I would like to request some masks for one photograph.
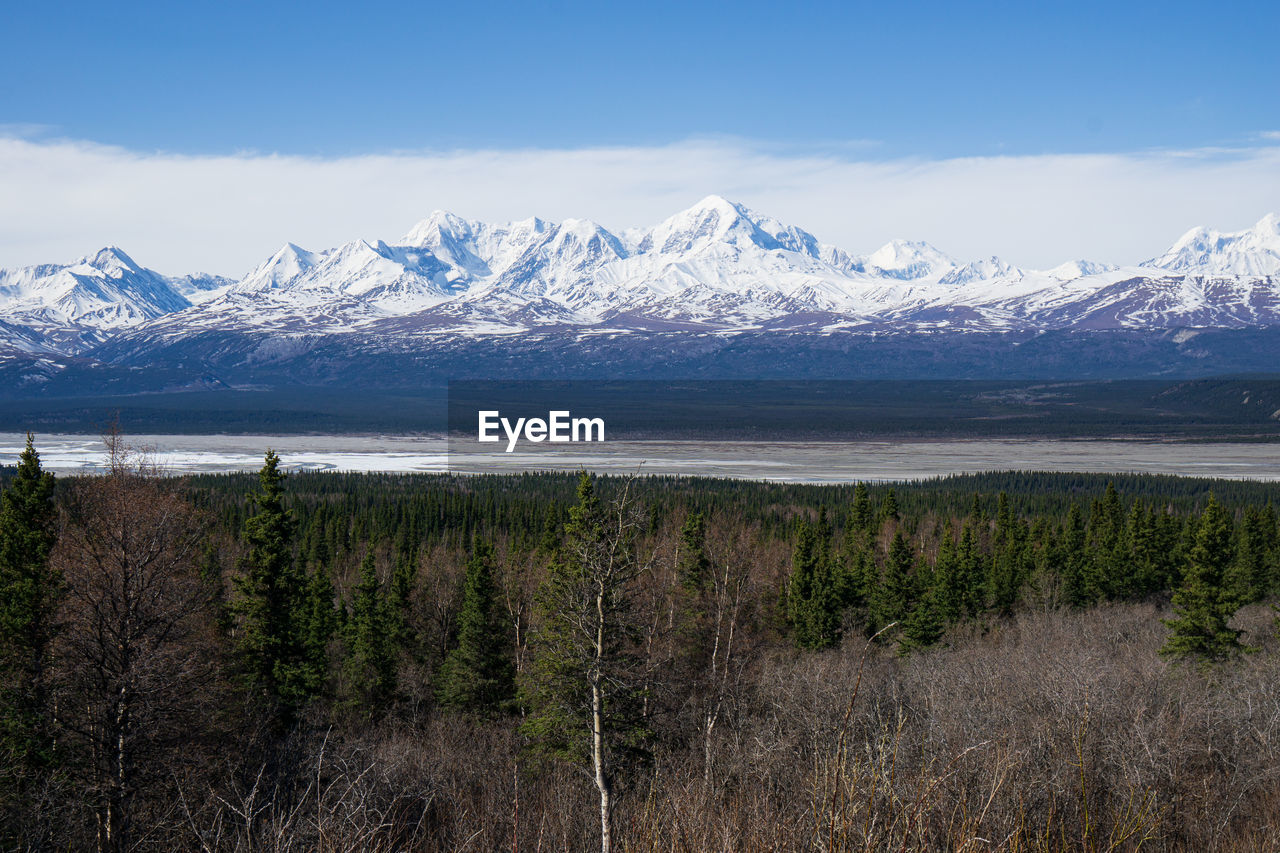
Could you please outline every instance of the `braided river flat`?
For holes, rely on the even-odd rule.
[[[145,448],[161,472],[174,475],[257,470],[267,449],[277,452],[288,470],[414,473],[497,473],[542,470],[588,470],[596,473],[707,476],[804,483],[915,480],[964,473],[1008,470],[1111,473],[1147,473],[1280,482],[1280,443],[1207,442],[1107,439],[1067,440],[1005,439],[820,442],[703,441],[620,441],[591,445],[563,445],[540,452],[527,452],[523,444],[514,453],[450,454],[450,443],[442,436],[338,435],[218,435],[139,435],[126,438],[131,447]],[[59,473],[96,473],[105,465],[104,444],[99,436],[48,434],[35,437],[44,467]],[[26,437],[18,433],[0,433],[0,465],[14,465]]]

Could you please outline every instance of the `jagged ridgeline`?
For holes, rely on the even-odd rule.
[[[588,220],[526,220],[496,226],[438,211],[393,242],[359,240],[319,252],[289,244],[239,280],[204,274],[167,277],[144,267],[113,246],[71,264],[48,264],[0,272],[0,373],[26,392],[101,393],[104,380],[119,382],[122,392],[296,384],[321,385],[412,374],[419,383],[455,375],[509,375],[512,369],[543,375],[665,375],[816,376],[1062,377],[1179,376],[1275,369],[1264,357],[1276,344],[1237,333],[1267,330],[1280,318],[1280,220],[1270,215],[1243,232],[1189,231],[1159,257],[1122,266],[1075,259],[1045,271],[1026,270],[997,258],[957,260],[923,242],[898,240],[865,255],[822,243],[812,234],[714,195],[652,227],[614,233]]]

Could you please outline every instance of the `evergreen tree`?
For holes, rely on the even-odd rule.
[[[851,510],[851,522],[854,530],[864,533],[870,532],[874,520],[874,516],[870,498],[869,491],[864,482],[858,482],[855,487],[854,495]]]
[[[544,516],[543,529],[539,538],[537,552],[543,556],[550,557],[554,555],[561,545],[563,532],[562,521],[559,512],[559,507],[553,503],[547,510]]]
[[[975,493],[972,498],[970,506],[969,520],[976,529],[985,526],[988,519],[983,503],[981,494]]]
[[[1185,561],[1187,550],[1183,542],[1187,537],[1186,529],[1196,527],[1197,521],[1194,517],[1185,520],[1169,512],[1152,513],[1153,531],[1152,551],[1155,560],[1156,588],[1162,590],[1174,588],[1181,576],[1181,567]]]
[[[238,595],[233,608],[242,621],[237,643],[248,673],[277,712],[277,723],[286,728],[294,722],[298,709],[313,695],[313,677],[306,657],[305,632],[308,610],[306,577],[293,558],[292,547],[296,521],[284,505],[283,482],[287,475],[279,468],[280,458],[269,450],[259,474],[259,491],[250,496],[256,512],[244,522],[243,537],[248,549],[234,583]]]
[[[859,546],[854,543],[846,542],[842,561],[843,565],[837,565],[837,595],[841,608],[851,608],[864,618],[867,606],[873,598],[877,587],[877,568],[868,549]]]
[[[1236,555],[1228,574],[1228,586],[1240,604],[1254,603],[1261,600],[1272,588],[1272,564],[1276,524],[1274,516],[1257,507],[1248,507],[1245,511],[1238,531]]]
[[[712,652],[708,640],[714,626],[709,622],[713,582],[711,562],[706,547],[706,518],[701,512],[690,512],[681,528],[676,554],[673,626],[677,644],[675,656],[680,664],[691,671],[700,671]]]
[[[988,600],[999,612],[1009,613],[1016,601],[1022,585],[1029,573],[1027,546],[1027,532],[1024,524],[1013,516],[1007,494],[999,494],[995,529],[992,542],[992,559],[989,566],[990,573],[987,579]]]
[[[691,592],[703,590],[709,578],[710,562],[706,552],[706,520],[702,513],[695,512],[688,515],[680,533],[679,556],[677,562],[677,581],[684,590]]]
[[[943,635],[946,625],[935,584],[929,584],[919,597],[903,624],[898,646],[899,653],[904,655],[937,643]]]
[[[306,665],[305,682],[308,695],[318,695],[322,693],[329,674],[329,645],[338,627],[337,611],[335,607],[335,594],[327,565],[322,563],[315,566],[310,576],[307,593],[307,608],[304,641],[304,649]]]
[[[415,645],[412,626],[411,614],[414,590],[417,583],[417,548],[410,548],[403,553],[397,564],[391,580],[391,586],[388,596],[389,614],[393,639],[396,646],[402,648],[408,648]]]
[[[1078,504],[1072,501],[1064,525],[1056,552],[1059,570],[1062,580],[1062,596],[1065,603],[1072,607],[1083,607],[1095,600],[1095,590],[1091,589],[1088,582],[1086,543],[1086,533],[1083,516]]]
[[[841,601],[833,564],[826,542],[821,539],[823,525],[815,527],[801,521],[793,557],[792,570],[787,599],[788,620],[793,628],[793,637],[799,647],[809,649],[830,648],[838,642],[840,633],[839,617]]]
[[[963,591],[961,587],[960,556],[952,525],[948,522],[942,536],[934,572],[935,604],[939,615],[945,624],[958,620],[963,610]]]
[[[908,617],[917,602],[916,578],[914,571],[915,558],[912,550],[901,532],[897,530],[890,545],[882,578],[873,607],[873,620],[871,628],[877,630],[895,622],[902,624]]]
[[[456,622],[456,645],[450,651],[441,667],[438,679],[437,698],[441,706],[457,708],[481,716],[494,716],[508,706],[514,694],[514,672],[509,631],[497,594],[493,576],[493,548],[486,540],[476,540],[467,564],[461,606]]]
[[[396,690],[396,667],[386,603],[377,573],[374,555],[371,549],[366,554],[360,566],[360,579],[354,590],[350,616],[345,627],[348,639],[348,653],[343,666],[348,694],[348,704],[361,710],[368,715],[374,715],[389,706]]]
[[[881,523],[887,521],[898,522],[900,519],[900,513],[895,491],[891,487],[886,494],[882,502],[879,512],[879,519]]]
[[[1264,597],[1280,592],[1280,525],[1274,505],[1269,503],[1258,512],[1256,532],[1259,550],[1265,555],[1258,567],[1261,571],[1256,580]]]
[[[1130,580],[1129,552],[1125,541],[1126,527],[1126,517],[1121,500],[1113,482],[1108,482],[1103,498],[1094,502],[1091,512],[1090,532],[1092,540],[1091,558],[1088,565],[1086,588],[1099,598],[1113,598],[1124,594]]]
[[[1133,502],[1127,521],[1127,535],[1123,538],[1128,551],[1127,571],[1122,573],[1121,596],[1144,596],[1159,589],[1159,571],[1157,565],[1156,536],[1152,514],[1144,501],[1140,497]]]
[[[979,539],[974,526],[975,522],[971,519],[963,526],[957,556],[957,574],[955,585],[959,594],[961,614],[965,616],[974,616],[983,611],[985,604],[984,583],[987,572],[985,557],[979,545]]]
[[[53,500],[54,476],[42,469],[30,432],[15,475],[0,497],[0,749],[12,766],[15,776],[24,777],[47,766],[53,759],[52,717],[47,684],[49,646],[56,631],[56,613],[63,589],[61,574],[50,566],[50,555],[56,540],[56,510]]]
[[[1177,659],[1194,658],[1203,663],[1222,660],[1238,654],[1245,650],[1239,640],[1240,631],[1229,627],[1228,622],[1236,609],[1235,596],[1225,586],[1227,572],[1232,560],[1232,535],[1229,517],[1212,494],[1201,519],[1182,580],[1173,597],[1174,619],[1164,620],[1172,632],[1161,651],[1162,655]]]

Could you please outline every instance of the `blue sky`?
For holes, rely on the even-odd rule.
[[[1245,2],[1213,8],[1203,3],[864,3],[532,2],[474,3],[95,3],[7,3],[5,49],[0,52],[0,123],[149,152],[227,153],[244,150],[330,156],[412,149],[555,147],[659,144],[699,137],[725,136],[806,148],[847,149],[875,158],[1091,152],[1240,144],[1259,132],[1277,130],[1279,3]]]
[[[648,226],[714,192],[795,224],[851,252],[868,252],[892,238],[923,239],[962,259],[998,254],[1016,264],[1043,269],[1077,257],[1127,265],[1155,256],[1192,225],[1238,231],[1280,208],[1280,3],[1073,3],[610,3],[169,3],[8,3],[0,20],[0,267],[68,261],[114,243],[160,271],[244,274],[287,240],[318,250],[358,238],[394,240],[436,208],[483,220],[591,218],[612,229]]]

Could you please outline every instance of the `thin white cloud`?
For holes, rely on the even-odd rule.
[[[56,128],[48,124],[25,122],[0,123],[0,137],[29,139],[46,136],[54,132]]]
[[[437,207],[489,222],[536,216],[551,219],[586,216],[614,230],[652,224],[713,192],[802,227],[851,252],[869,252],[891,238],[924,239],[964,259],[997,254],[1023,266],[1046,268],[1072,257],[1131,264],[1158,254],[1188,228],[1201,223],[1225,230],[1244,228],[1280,205],[1280,147],[1085,155],[1061,155],[877,161],[857,158],[856,152],[794,153],[729,140],[691,141],[666,146],[569,150],[492,150],[408,153],[325,159],[278,155],[194,156],[136,152],[84,142],[0,138],[0,267],[68,261],[107,244],[120,245],[140,263],[168,273],[207,271],[241,276],[288,240],[315,250],[358,238],[394,240]]]

